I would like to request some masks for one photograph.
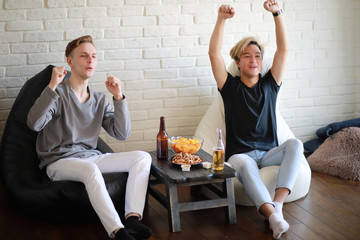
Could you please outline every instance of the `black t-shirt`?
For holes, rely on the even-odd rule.
[[[264,77],[259,76],[259,81],[251,88],[247,87],[238,76],[234,77],[229,73],[226,81],[220,93],[223,99],[225,112],[226,134],[226,161],[234,154],[242,153],[254,150],[264,150],[266,151],[278,146],[276,120],[276,105],[277,95],[280,89],[273,77],[270,70]]]

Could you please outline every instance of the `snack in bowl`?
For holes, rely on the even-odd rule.
[[[171,160],[172,163],[179,165],[195,165],[199,164],[203,161],[199,156],[188,154],[190,153],[178,153],[174,155],[174,156]]]
[[[203,141],[203,139],[199,137],[193,136],[174,136],[169,139],[169,143],[174,152],[179,153],[185,153],[194,154],[199,151],[202,145]]]

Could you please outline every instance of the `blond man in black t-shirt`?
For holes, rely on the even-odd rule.
[[[230,53],[240,71],[240,77],[234,77],[227,72],[225,64],[221,54],[221,48],[225,23],[228,18],[234,17],[235,11],[230,5],[223,5],[219,8],[218,17],[210,42],[209,53],[213,74],[224,102],[226,130],[226,159],[236,169],[238,178],[243,184],[250,199],[261,213],[268,219],[273,233],[273,238],[278,238],[289,229],[289,225],[283,217],[282,206],[286,198],[290,193],[298,174],[300,161],[303,150],[301,141],[292,138],[278,147],[275,110],[277,95],[280,88],[287,58],[289,43],[283,16],[277,0],[269,0],[263,3],[265,10],[271,12],[274,17],[277,48],[273,60],[272,68],[264,76],[260,75],[264,50],[256,38],[249,37],[239,41],[232,49]],[[260,177],[259,168],[273,165],[280,165],[274,199],[272,199],[266,187]]]

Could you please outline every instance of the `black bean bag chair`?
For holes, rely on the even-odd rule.
[[[43,90],[48,84],[50,80],[53,66],[50,65],[25,83],[15,101],[8,118],[6,124],[2,138],[0,150],[0,173],[3,187],[15,204],[28,216],[41,220],[52,222],[81,222],[96,221],[98,218],[90,203],[85,187],[83,183],[72,181],[50,181],[44,170],[40,170],[39,165],[39,160],[36,151],[36,143],[37,133],[29,129],[26,123],[27,115],[30,109]],[[128,173],[110,173],[108,174],[103,174],[106,184],[107,189],[120,216],[123,218],[125,197],[125,190]],[[112,152],[111,148],[99,137],[98,145],[98,149],[103,152]],[[66,77],[70,76],[69,72]]]

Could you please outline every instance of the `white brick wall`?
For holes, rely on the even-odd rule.
[[[209,41],[217,16],[217,10],[221,3],[230,3],[235,7],[237,14],[226,24],[223,50],[225,62],[230,63],[228,51],[242,36],[257,35],[266,43],[265,58],[271,58],[275,49],[275,37],[272,16],[262,8],[263,0],[206,0],[22,0],[0,0],[0,137],[15,98],[24,82],[49,64],[65,66],[64,51],[67,42],[82,35],[89,34],[95,38],[99,57],[97,72],[91,81],[91,86],[98,91],[104,91],[109,96],[103,83],[107,73],[111,73],[121,79],[128,99],[132,120],[132,134],[129,140],[119,143],[102,131],[101,135],[117,151],[127,151],[137,149],[149,150],[155,148],[155,136],[158,130],[160,115],[166,116],[166,125],[169,135],[186,134],[193,134],[200,120],[217,93],[207,54]],[[332,122],[360,117],[360,0],[307,0],[303,1],[291,0],[284,0],[281,4],[284,10],[291,44],[286,73],[281,95],[280,110],[295,134],[303,141],[313,138],[316,129]]]

